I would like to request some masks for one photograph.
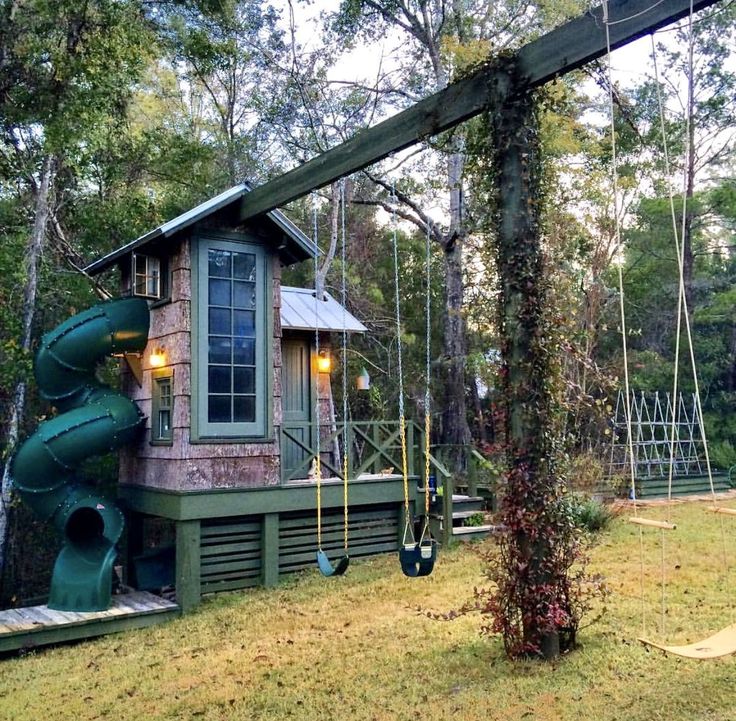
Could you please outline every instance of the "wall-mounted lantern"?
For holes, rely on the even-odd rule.
[[[364,366],[357,377],[356,382],[356,386],[357,390],[370,390],[370,377],[366,368]]]
[[[152,368],[163,368],[166,364],[166,353],[163,347],[155,347],[151,353],[149,357],[149,363]]]
[[[318,372],[323,373],[330,373],[331,369],[331,358],[328,351],[324,350],[320,350],[317,360],[317,366]]]

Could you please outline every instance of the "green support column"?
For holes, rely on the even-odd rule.
[[[129,512],[126,521],[127,529],[125,555],[124,582],[130,586],[133,563],[133,559],[142,553],[143,549],[143,515],[135,512]]]
[[[190,611],[199,604],[201,595],[200,570],[200,520],[176,521],[176,593],[177,601],[184,613]]]
[[[263,515],[262,526],[262,554],[261,558],[262,570],[262,584],[266,587],[272,587],[278,584],[279,578],[279,513],[267,513]]]

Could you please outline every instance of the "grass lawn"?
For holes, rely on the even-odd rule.
[[[424,579],[404,579],[393,556],[355,563],[343,578],[322,579],[315,571],[287,580],[277,589],[225,594],[207,600],[196,613],[166,625],[0,660],[0,719],[16,721],[194,719],[412,720],[597,720],[733,721],[736,717],[736,658],[700,662],[664,656],[635,642],[641,630],[639,529],[618,519],[594,551],[594,569],[606,574],[612,591],[605,619],[581,633],[581,649],[556,663],[509,662],[498,639],[479,638],[480,617],[470,616],[451,622],[435,622],[416,612],[416,606],[442,611],[460,605],[481,581],[479,561],[472,549],[462,548],[443,553],[433,575]],[[736,598],[723,575],[721,521],[725,524],[730,562],[735,560],[736,519],[704,513],[704,504],[686,504],[672,509],[679,530],[666,533],[668,586],[667,641],[688,642],[736,620]],[[659,529],[643,529],[647,631],[659,638],[661,553]],[[647,509],[642,515],[663,519],[665,508]]]

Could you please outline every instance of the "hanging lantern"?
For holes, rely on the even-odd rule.
[[[326,350],[320,350],[317,360],[317,364],[318,372],[323,373],[329,373],[331,370],[331,358],[329,354]]]
[[[166,366],[166,353],[163,347],[156,347],[151,353],[149,357],[149,362],[152,368],[160,368]]]
[[[357,390],[370,390],[370,377],[365,367],[363,367],[357,377],[356,382],[356,386]]]

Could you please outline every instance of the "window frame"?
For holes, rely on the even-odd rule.
[[[273,440],[272,398],[273,386],[273,284],[271,268],[271,255],[262,244],[242,234],[219,232],[192,236],[192,312],[191,357],[192,362],[191,429],[190,441],[203,443],[266,442]],[[255,420],[251,422],[209,422],[208,413],[208,251],[212,249],[254,254],[256,264],[255,353]]]
[[[154,305],[162,304],[170,300],[171,289],[171,284],[169,274],[169,261],[168,257],[163,257],[156,254],[132,252],[130,258],[130,290],[132,296],[145,298],[153,302]],[[155,261],[158,265],[157,290],[158,294],[140,293],[137,290],[137,283],[136,262],[138,258],[143,258],[146,262],[146,269],[145,278],[151,277],[148,266],[150,261]]]
[[[151,435],[150,444],[156,446],[173,446],[173,432],[174,410],[175,401],[174,394],[174,373],[172,368],[164,368],[151,371],[151,398],[152,402],[151,413]],[[168,409],[162,407],[161,401],[162,397],[161,389],[164,383],[168,385],[170,390],[169,419],[169,431],[167,436],[162,436],[159,434],[160,424],[160,411]]]

